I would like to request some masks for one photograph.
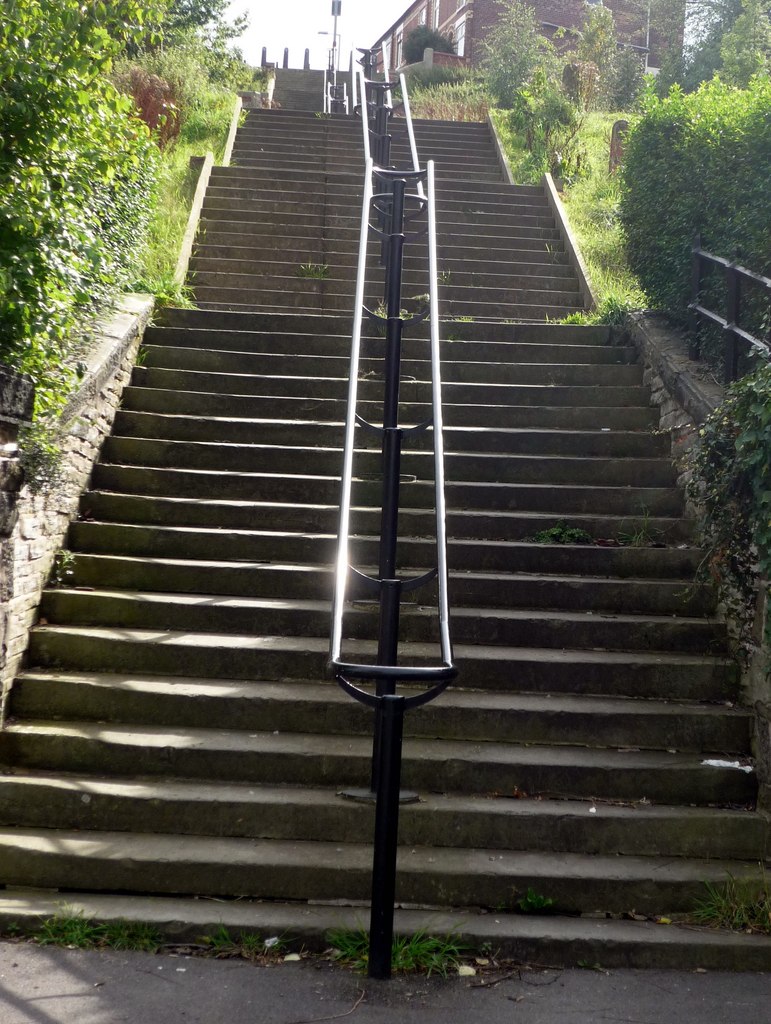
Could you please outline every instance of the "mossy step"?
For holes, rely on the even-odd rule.
[[[48,590],[43,597],[40,614],[50,624],[110,626],[147,629],[190,630],[196,632],[323,637],[329,634],[331,603],[328,593],[312,598],[247,597],[227,595],[119,591],[111,588],[89,592],[67,589]],[[556,610],[511,609],[466,603],[461,585],[453,588],[453,636],[458,643],[583,649],[667,651],[725,654],[726,640],[723,624],[709,619],[683,616]],[[437,608],[426,598],[425,605],[404,604],[400,617],[400,640],[412,642],[438,642]],[[377,635],[378,605],[361,602],[347,610],[344,623],[346,636],[366,640]]]
[[[18,677],[8,711],[12,719],[84,721],[197,729],[231,729],[275,734],[298,733],[370,736],[372,731],[372,714],[331,682],[220,681],[213,679],[61,672],[30,669]],[[622,698],[470,691],[453,686],[440,699],[409,714],[404,721],[407,737],[505,743],[646,749],[699,753],[707,751],[744,759],[750,748],[750,714],[724,705]],[[457,845],[450,835],[438,845]],[[656,837],[649,837],[648,846],[656,845]]]
[[[118,411],[114,426],[114,436],[131,438],[240,443],[284,444],[289,447],[302,446],[332,447],[339,445],[344,433],[344,424],[340,422],[246,418],[242,417],[197,417],[129,411]],[[653,458],[669,455],[669,438],[664,434],[617,430],[576,430],[449,427],[443,433],[445,449],[450,452],[483,452],[505,455],[527,454],[570,455],[584,454],[589,457]],[[377,438],[359,429],[357,436],[358,444],[370,448],[380,447]]]
[[[184,559],[77,553],[68,580],[71,586],[166,591],[286,598],[318,597],[330,593],[332,579],[330,566],[291,561],[266,563],[204,559]],[[588,576],[537,575],[526,573],[450,573],[451,593],[467,604],[487,603],[497,607],[544,609],[570,608],[574,610],[705,616],[715,614],[715,592],[703,584],[688,584],[680,580],[662,579],[610,579]]]
[[[53,877],[66,889],[96,888],[142,894],[171,892],[216,896],[256,896],[269,899],[366,900],[370,890],[371,850],[367,844],[338,846],[334,843],[271,841],[108,832],[20,829],[0,832],[0,861],[8,886],[49,886]],[[515,907],[516,895],[531,886],[553,898],[560,909],[572,912],[622,912],[632,906],[645,915],[690,909],[705,880],[719,885],[729,873],[736,878],[758,878],[758,867],[738,861],[670,860],[639,857],[608,857],[481,850],[445,850],[417,847],[399,851],[396,897],[401,902],[433,905]]]
[[[578,405],[574,406],[477,404],[444,404],[444,425],[470,427],[493,428],[503,423],[510,429],[530,427],[645,430],[655,427],[659,419],[659,410],[651,406],[606,406],[599,413],[597,407]],[[252,396],[230,395],[227,406],[229,414],[238,417],[306,418],[315,414],[326,421],[345,416],[346,399],[342,398],[324,398],[288,396]],[[213,393],[150,388],[133,385],[125,388],[122,397],[122,408],[132,411],[194,416],[219,416],[223,407],[221,396]],[[419,422],[427,418],[430,408],[427,403],[403,402],[401,408],[405,419]],[[360,413],[374,423],[382,414],[382,402],[360,402]]]
[[[500,956],[524,963],[547,963],[570,968],[578,963],[601,964],[606,968],[657,968],[666,970],[767,971],[771,956],[771,937],[701,928],[598,917],[534,916],[497,910],[495,914],[470,910],[397,910],[394,918],[395,934],[409,936],[420,933],[457,936],[460,943],[471,949],[496,949]],[[361,906],[325,906],[291,902],[250,900],[214,901],[182,897],[114,895],[83,891],[67,893],[67,904],[71,911],[97,923],[135,922],[154,925],[171,944],[198,943],[202,934],[215,934],[221,926],[233,934],[283,935],[298,948],[320,951],[327,949],[329,931],[337,929],[354,931],[362,927]],[[26,934],[38,931],[41,919],[56,916],[61,910],[60,895],[8,888],[0,896],[0,923],[6,931],[11,923]]]
[[[323,679],[327,673],[328,639],[316,638],[262,637],[152,630],[38,626],[30,637],[30,663],[42,667],[91,671],[137,672],[178,676],[196,674],[225,679]],[[664,653],[591,651],[456,645],[455,653],[465,687],[510,691],[514,685],[523,692],[552,693],[558,692],[713,701],[736,700],[736,665],[727,659],[669,652]],[[437,645],[403,644],[400,654],[404,664],[437,664]],[[345,645],[345,658],[376,660],[372,645],[352,640]]]

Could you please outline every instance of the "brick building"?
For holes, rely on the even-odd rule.
[[[438,30],[453,40],[457,55],[472,66],[480,64],[484,56],[483,41],[500,16],[500,0],[415,0],[405,10],[403,14],[373,45],[384,52],[391,72],[403,66],[403,42],[416,27],[425,25]],[[667,46],[683,47],[684,3],[682,24],[675,38],[666,39],[649,20],[649,0],[606,0],[605,4],[613,13],[620,40],[638,51],[645,59],[647,71],[658,71]],[[545,35],[552,39],[559,29],[580,29],[591,0],[532,0],[532,5]],[[382,71],[382,56],[379,63]]]

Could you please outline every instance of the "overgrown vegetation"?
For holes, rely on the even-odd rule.
[[[0,333],[0,360],[32,375],[36,383],[36,414],[56,413],[73,373],[66,358],[77,323],[94,312],[113,290],[128,282],[142,253],[142,242],[151,213],[156,150],[146,125],[133,115],[132,104],[106,77],[113,59],[128,42],[142,39],[161,16],[157,3],[119,0],[110,3],[61,0],[55,6],[38,0],[6,0],[0,26]]]
[[[78,376],[78,352],[94,320],[120,289],[140,289],[180,300],[172,285],[174,263],[187,216],[190,154],[222,149],[234,98],[232,88],[253,85],[254,73],[229,43],[238,28],[223,21],[228,0],[61,0],[53,5],[37,0],[6,0],[0,22],[0,361],[32,375],[36,388],[36,427],[24,438],[27,460],[42,480],[50,478],[56,447],[56,418]]]
[[[453,41],[438,31],[426,25],[420,25],[411,31],[404,40],[403,53],[404,60],[407,65],[422,62],[425,49],[430,48],[436,52],[455,53]]]
[[[704,539],[708,554],[703,568],[718,586],[721,598],[737,625],[739,645],[744,656],[751,654],[757,641],[753,634],[758,582],[771,580],[771,363],[731,385],[726,400],[702,427],[694,458],[691,494],[702,510]],[[771,621],[766,621],[766,648],[771,651]]]

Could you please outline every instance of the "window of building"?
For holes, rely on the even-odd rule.
[[[466,23],[466,19],[464,18],[458,21],[455,25],[455,30],[454,34],[455,38],[455,51],[459,57],[465,57],[465,45]]]
[[[440,0],[434,0],[434,12],[433,25],[435,30],[439,30],[440,18]]]
[[[424,6],[420,11],[418,15],[418,21],[419,25],[424,26],[426,25],[427,17],[427,8]]]
[[[392,41],[389,39],[384,42],[382,47],[384,67],[383,69],[385,77],[388,77],[392,66],[391,62],[392,48]]]
[[[399,68],[402,64],[403,58],[403,27],[400,27],[396,35],[396,42],[395,67]]]

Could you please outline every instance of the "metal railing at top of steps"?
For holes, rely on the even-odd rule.
[[[366,159],[342,473],[338,553],[336,558],[329,668],[346,693],[375,710],[371,792],[357,795],[376,799],[370,930],[369,975],[377,979],[390,977],[392,944],[403,725],[405,712],[435,699],[457,675],[450,637],[439,325],[435,171],[433,161],[424,169],[400,170],[375,165],[370,149],[369,96],[373,91],[376,127],[382,128],[386,94],[379,82],[375,91],[362,74],[360,92]],[[429,433],[433,441],[436,566],[421,576],[400,578],[397,557],[402,441]],[[378,576],[355,570],[351,558],[351,515],[357,432],[362,430],[380,435],[382,452],[381,517]],[[429,318],[431,414],[425,421],[412,426],[399,425],[403,331]],[[399,625],[402,595],[435,582],[439,640],[437,664],[399,664]],[[365,316],[385,330],[382,427],[370,422],[357,411],[363,321]],[[343,655],[346,611],[352,579],[358,592],[378,601],[379,615],[376,662],[351,661]],[[402,274],[405,244],[428,234],[428,303],[426,309],[405,319],[402,309]],[[379,313],[365,308],[368,245],[371,229],[382,238],[385,269],[384,310]],[[424,215],[427,222],[425,230],[406,230]],[[407,695],[398,691],[405,684],[411,688]],[[382,144],[377,150],[386,155],[389,146]]]

